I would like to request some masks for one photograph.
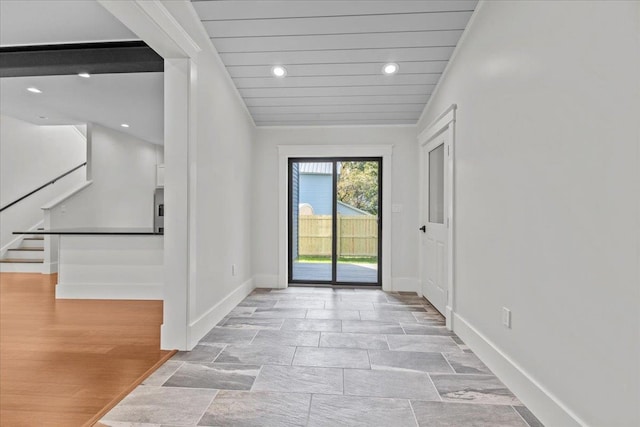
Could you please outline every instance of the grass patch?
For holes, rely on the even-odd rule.
[[[339,257],[338,263],[361,264],[377,264],[377,257]],[[300,256],[295,262],[314,263],[331,263],[331,257],[315,256]]]

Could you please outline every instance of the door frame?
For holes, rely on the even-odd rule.
[[[425,211],[426,199],[425,176],[428,166],[424,164],[424,158],[422,151],[426,145],[444,132],[448,131],[448,136],[445,144],[447,149],[446,156],[448,171],[445,184],[449,190],[445,200],[448,213],[446,220],[448,224],[447,273],[446,325],[449,330],[453,330],[453,316],[455,312],[455,279],[454,275],[455,267],[455,220],[455,128],[457,104],[452,104],[418,136],[418,141],[420,153],[420,216],[421,224],[425,224],[429,213]],[[421,243],[419,247],[420,293],[422,293],[423,285],[422,280],[425,267],[423,261],[426,257],[426,249]]]
[[[382,157],[316,157],[306,158],[288,157],[288,181],[287,185],[288,191],[288,206],[287,210],[288,222],[287,228],[288,238],[287,244],[288,248],[287,273],[287,284],[299,286],[314,285],[337,287],[380,288],[382,282],[383,264],[382,250],[383,238],[382,233],[384,221],[383,189],[382,184],[384,177],[383,161]],[[378,166],[378,209],[377,222],[378,238],[377,251],[378,255],[377,272],[377,283],[357,282],[338,282],[337,271],[338,262],[337,249],[338,242],[337,237],[337,210],[338,198],[337,191],[338,185],[337,164],[348,161],[363,162],[376,162]],[[293,236],[293,224],[292,187],[293,183],[292,176],[292,163],[310,163],[315,162],[333,164],[332,171],[332,259],[331,263],[332,277],[330,281],[314,280],[293,280],[293,256],[291,243]]]
[[[391,235],[392,165],[393,145],[365,145],[347,144],[343,145],[278,145],[279,168],[278,191],[279,219],[278,242],[278,288],[288,288],[288,256],[289,252],[288,207],[289,203],[288,174],[289,158],[329,158],[333,157],[340,158],[358,157],[367,158],[382,158],[382,168],[383,172],[382,181],[382,218],[386,218],[381,233],[382,242],[381,261],[382,279],[382,289],[386,291],[392,291],[391,266]]]

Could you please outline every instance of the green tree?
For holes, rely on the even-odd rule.
[[[349,161],[347,162],[342,162],[337,188],[338,200],[374,215],[378,215],[378,162],[363,161]]]

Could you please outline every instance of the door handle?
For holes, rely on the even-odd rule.
[[[418,229],[424,233],[426,233],[426,225],[424,225]]]

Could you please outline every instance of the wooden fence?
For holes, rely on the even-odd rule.
[[[362,257],[378,255],[378,226],[376,217],[367,215],[348,216],[338,215],[337,222],[337,256],[358,256]],[[303,256],[331,256],[332,248],[332,215],[301,215],[299,219],[299,226],[298,231],[299,242],[298,255]]]

